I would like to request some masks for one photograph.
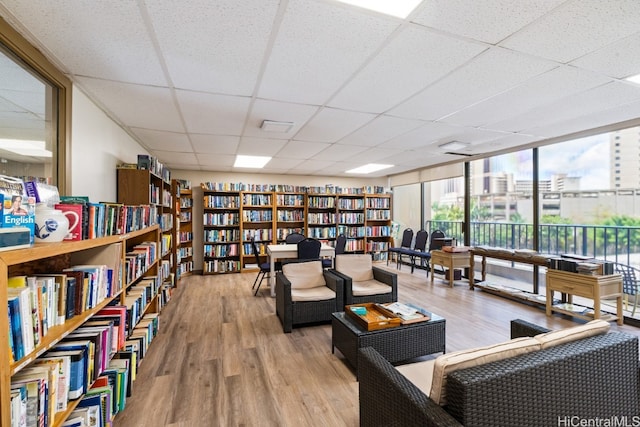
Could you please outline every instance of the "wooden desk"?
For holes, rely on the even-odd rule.
[[[473,262],[473,258],[470,252],[447,252],[440,250],[433,250],[431,253],[431,284],[433,285],[434,280],[435,264],[449,268],[449,286],[454,287],[454,274],[453,270],[457,268],[469,268],[469,283],[471,288],[473,288],[474,279]]]
[[[297,258],[297,244],[278,244],[276,245],[272,244],[267,246],[267,252],[270,262],[270,275],[269,280],[271,296],[275,298],[275,261],[281,259],[293,259]],[[335,257],[335,250],[333,247],[323,243],[321,247],[320,254],[321,257],[328,256]]]
[[[606,320],[616,320],[619,325],[623,325],[622,296],[622,276],[618,274],[598,276],[593,276],[556,270],[548,268],[546,278],[546,313],[548,317],[554,312],[558,312],[578,317],[589,320],[601,318],[601,298],[614,297],[616,300],[617,316],[610,315],[602,318]],[[567,303],[571,304],[573,295],[592,299],[594,303],[594,310],[593,317],[588,315],[561,308],[553,305],[553,294],[555,290],[567,295]]]

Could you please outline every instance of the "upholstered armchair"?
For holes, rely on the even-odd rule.
[[[372,265],[372,258],[370,254],[343,254],[335,256],[335,269],[330,271],[343,279],[345,292],[344,297],[344,305],[357,304],[368,302],[383,303],[397,301],[397,274],[393,273]]]
[[[333,312],[341,311],[344,305],[343,297],[344,293],[343,279],[324,270],[320,259],[311,261],[293,262],[282,265],[282,271],[276,274],[276,313],[280,320],[285,333],[291,332],[294,325],[331,321],[331,316]]]

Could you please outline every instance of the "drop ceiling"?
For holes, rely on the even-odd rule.
[[[640,72],[640,3],[636,0],[424,0],[404,21],[329,0],[160,0],[112,1],[0,0],[1,15],[43,51],[78,87],[143,146],[171,168],[210,171],[231,171],[236,154],[274,157],[260,173],[348,176],[345,171],[370,163],[388,163],[396,166],[370,175],[383,176],[464,159],[438,146],[451,141],[468,143],[462,153],[477,156],[557,138],[570,134],[640,118],[640,86],[623,80]],[[287,133],[268,132],[259,127],[264,120],[294,122]]]

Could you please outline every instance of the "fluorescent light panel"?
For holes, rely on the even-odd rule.
[[[404,19],[420,4],[422,0],[339,0],[337,1],[370,10],[380,13]]]
[[[346,173],[362,174],[366,174],[393,167],[395,165],[381,164],[375,164],[371,163],[363,166],[346,171]]]
[[[0,139],[0,149],[6,150],[16,154],[35,157],[52,157],[52,152],[45,149],[45,141],[27,140],[5,139]]]
[[[237,155],[235,160],[234,167],[245,168],[263,168],[272,158],[268,156],[255,156],[241,155]]]
[[[629,81],[633,83],[640,84],[640,74],[636,74],[638,75],[634,75],[627,78],[625,80]]]

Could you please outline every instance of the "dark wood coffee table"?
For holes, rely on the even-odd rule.
[[[386,359],[392,363],[403,361],[426,355],[445,351],[445,331],[446,319],[431,312],[431,320],[393,327],[391,328],[368,331],[363,328],[343,312],[332,313],[332,354],[337,348],[357,371],[358,348],[370,346],[374,348]]]

